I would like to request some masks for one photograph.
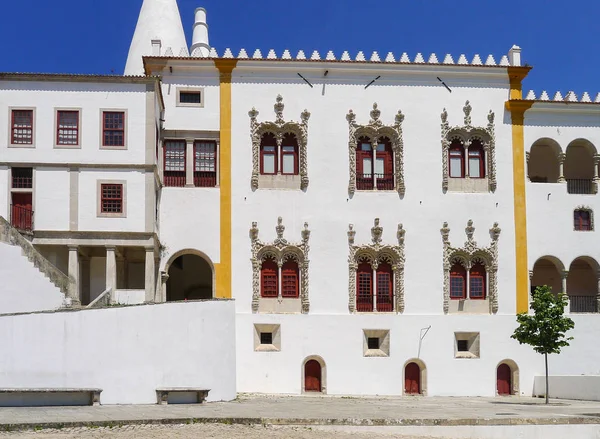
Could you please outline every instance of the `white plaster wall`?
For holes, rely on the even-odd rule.
[[[37,168],[35,172],[34,191],[34,204],[33,208],[35,213],[34,221],[36,230],[51,230],[64,231],[69,230],[70,201],[70,176],[68,170],[64,168],[47,168]]]
[[[208,401],[231,400],[236,397],[235,368],[235,315],[233,302],[228,301],[211,301],[118,308],[17,316],[0,317],[0,348],[4,354],[0,357],[0,387],[97,387],[102,389],[101,404],[155,404],[157,387],[196,387],[210,389]]]
[[[214,264],[220,262],[220,190],[216,188],[179,188],[167,187],[162,189],[160,208],[161,233],[160,238],[161,242],[166,248],[161,261],[161,267],[163,268],[172,255],[182,250],[189,249],[199,250],[205,254]]]
[[[566,271],[577,257],[588,256],[600,262],[600,251],[598,247],[598,231],[589,232],[573,231],[573,212],[577,207],[586,206],[593,209],[596,231],[598,227],[598,216],[600,212],[600,195],[567,194],[567,183],[536,183],[526,182],[527,198],[528,248],[529,270],[533,269],[536,260],[545,255],[555,256],[564,264]],[[550,138],[557,142],[564,153],[570,143],[578,139],[586,139],[594,145],[596,150],[600,149],[600,119],[597,114],[579,113],[574,109],[551,112],[538,111],[535,106],[526,112],[524,139],[526,151],[530,151],[533,144],[540,138]]]
[[[80,231],[108,231],[131,232],[145,232],[145,175],[143,171],[120,170],[104,170],[82,169],[79,178],[79,221],[78,226]],[[125,180],[126,188],[126,217],[98,217],[98,205],[99,201],[98,184],[100,180],[120,182]]]
[[[64,296],[57,287],[24,256],[20,247],[9,245],[0,241],[0,261],[4,261],[0,266],[0,277],[2,281],[2,288],[0,288],[0,314],[59,309],[62,305]]]
[[[578,376],[574,375],[554,376],[548,376],[549,383],[550,397],[555,398],[577,400],[600,400],[600,376]],[[534,396],[545,396],[546,390],[545,376],[536,376],[534,382]]]
[[[3,161],[26,163],[71,163],[128,164],[145,162],[146,134],[146,84],[125,84],[34,81],[0,81],[0,100],[3,104],[0,108],[0,149],[2,153]],[[35,107],[35,148],[6,148],[9,141],[9,107]],[[101,109],[112,109],[127,110],[127,150],[100,150],[101,134]],[[54,149],[55,135],[55,108],[81,108],[80,149]]]
[[[7,167],[0,166],[0,216],[4,217],[8,221],[10,221],[10,216],[9,207],[10,203],[9,198],[10,186],[9,175],[9,171]]]

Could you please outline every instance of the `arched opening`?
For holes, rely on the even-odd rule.
[[[278,157],[277,144],[275,136],[273,133],[264,133],[261,138],[260,149],[260,173],[264,175],[273,175],[278,173]]]
[[[213,280],[214,275],[212,263],[204,257],[192,251],[187,252],[174,255],[171,262],[167,264],[168,272],[168,279],[166,285],[166,301],[195,300],[210,299],[214,297]]]
[[[318,356],[311,356],[304,359],[302,370],[302,392],[315,392],[326,393],[326,366],[324,360]]]
[[[454,178],[463,178],[465,175],[465,151],[462,143],[459,139],[454,139],[451,144],[449,150],[449,177]]]
[[[567,280],[567,292],[570,302],[570,311],[577,313],[593,313],[597,312],[598,278],[597,279],[598,268],[598,264],[593,258],[587,257],[579,257],[572,262],[569,268]]]
[[[496,394],[502,396],[515,395],[519,395],[519,371],[518,367],[514,361],[506,359],[499,363],[496,369]]]
[[[283,135],[281,150],[281,173],[285,175],[299,175],[299,167],[298,142],[296,136],[290,132]]]
[[[557,183],[560,175],[559,156],[561,149],[557,142],[551,139],[545,138],[535,141],[531,148],[528,163],[528,176],[530,181],[536,183]]]
[[[546,286],[550,287],[553,293],[558,295],[562,290],[562,273],[564,270],[564,266],[558,258],[551,256],[545,256],[540,258],[535,262],[531,279],[531,293],[533,293],[538,286]]]
[[[596,152],[595,147],[588,141],[581,138],[570,143],[566,150],[566,156],[564,166],[564,176],[567,181],[567,187],[568,193],[575,194],[592,194],[595,192],[593,183],[594,175],[594,156]]]
[[[375,170],[374,168],[375,177],[377,181],[377,190],[393,190],[394,188],[393,152],[391,140],[387,137],[382,137],[378,139],[376,155]]]
[[[468,149],[468,158],[469,178],[485,178],[485,156],[483,147],[481,143],[478,139],[474,139]]]
[[[424,362],[419,359],[411,359],[406,362],[404,366],[404,395],[426,395],[427,384],[426,379],[426,367]]]

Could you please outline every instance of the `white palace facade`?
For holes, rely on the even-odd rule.
[[[545,284],[570,296],[567,313],[575,320],[572,345],[550,360],[551,375],[600,375],[600,351],[596,350],[600,319],[600,242],[593,215],[600,211],[600,94],[522,93],[522,81],[530,72],[517,45],[501,56],[429,55],[252,51],[216,50],[209,43],[205,9],[196,9],[192,45],[188,49],[176,0],[144,0],[123,76],[0,73],[0,247],[3,288],[0,299],[0,388],[101,388],[103,403],[154,403],[158,387],[209,389],[208,400],[230,400],[239,392],[298,394],[468,396],[533,395],[535,377],[544,373],[543,357],[511,339],[518,313],[528,311],[531,288]]]

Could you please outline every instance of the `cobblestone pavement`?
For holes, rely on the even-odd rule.
[[[0,433],[0,438],[13,439],[98,439],[102,438],[113,439],[161,439],[216,438],[273,439],[280,439],[284,438],[295,439],[359,439],[382,438],[425,439],[421,437],[411,436],[402,436],[392,432],[371,432],[367,433],[336,431],[324,431],[306,427],[248,425],[225,425],[219,424],[187,425],[142,425],[110,428],[106,427],[94,428],[80,428],[9,433]]]

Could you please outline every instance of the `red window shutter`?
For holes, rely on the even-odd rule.
[[[360,312],[373,312],[373,270],[370,264],[366,263],[360,263],[357,272],[357,280],[356,309]]]
[[[387,263],[380,263],[376,271],[377,279],[377,288],[376,305],[377,311],[385,312],[389,312],[393,311],[393,271],[391,265]]]
[[[273,259],[268,259],[263,261],[261,271],[261,297],[278,297],[278,267],[276,263]]]
[[[461,264],[457,263],[452,266],[450,273],[450,299],[462,299],[466,298],[466,270]]]
[[[377,180],[377,190],[394,190],[394,180],[393,157],[393,152],[390,139],[386,137],[383,137],[378,140],[378,147],[376,157],[379,160],[383,160],[383,174],[379,174],[376,176]],[[382,151],[380,145],[384,145],[383,149]]]
[[[123,184],[101,184],[101,213],[123,213]]]
[[[469,290],[471,299],[486,299],[486,272],[485,267],[481,264],[474,264],[470,270],[469,276],[470,280]]]
[[[282,269],[282,297],[293,298],[299,297],[299,270],[297,262],[292,260],[289,260],[283,264]]]

